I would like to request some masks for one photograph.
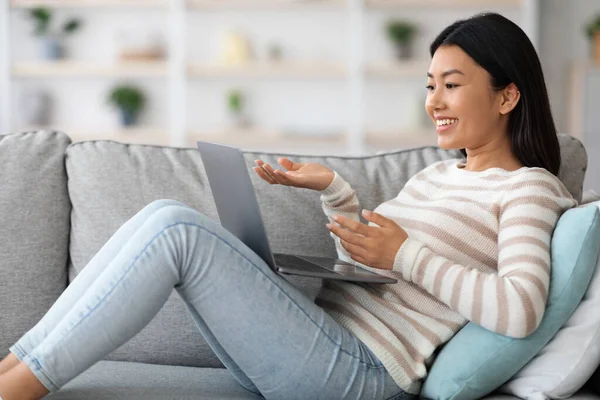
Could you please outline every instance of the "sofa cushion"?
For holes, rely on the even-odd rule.
[[[6,355],[10,346],[42,317],[67,286],[67,264],[69,244],[70,206],[64,162],[64,153],[71,140],[65,134],[44,131],[35,133],[25,133],[0,136],[0,355]]]
[[[185,203],[213,218],[219,220],[198,149],[192,148],[179,148],[144,145],[131,145],[108,141],[86,141],[72,144],[67,150],[66,162],[70,195],[73,206],[72,223],[70,280],[78,273],[116,230],[123,223],[147,204],[160,198],[171,198]],[[270,186],[252,172],[251,177],[256,188],[272,251],[321,256],[335,256],[335,247],[324,225],[327,221],[322,212],[318,194],[310,191],[280,186]],[[355,189],[363,207],[373,209],[379,204],[396,196],[410,177],[433,162],[462,156],[458,151],[448,151],[432,146],[359,157],[288,155],[298,162],[315,162],[324,164],[337,171],[349,181]],[[135,337],[111,354],[107,359],[166,364],[213,367],[222,365],[209,348],[195,327],[184,304],[174,292],[158,315]],[[585,158],[580,142],[568,136],[562,136],[560,140],[564,160],[575,158],[572,165],[580,170],[574,172],[567,168],[565,186],[575,195],[581,196],[583,181],[582,163]],[[320,287],[321,279],[293,276],[284,276],[314,300]],[[253,160],[259,158],[273,165],[282,154],[272,153],[244,152],[248,168],[254,165]]]
[[[546,310],[539,326],[532,334],[521,340],[498,334],[483,328],[473,323],[469,323],[462,329],[443,347],[433,363],[421,393],[423,397],[433,399],[471,399],[480,398],[493,391],[515,374],[545,346],[572,314],[580,302],[589,284],[594,271],[600,247],[600,213],[597,207],[577,207],[565,211],[558,221],[551,240],[551,277]]]
[[[587,153],[581,141],[575,138],[565,134],[558,134],[561,151],[561,166],[557,177],[562,181],[566,188],[580,204],[582,201],[583,186],[585,174],[588,164],[588,160]]]

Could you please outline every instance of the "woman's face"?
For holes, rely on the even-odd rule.
[[[435,123],[438,134],[438,145],[444,149],[478,148],[504,135],[506,127],[502,123],[501,118],[502,94],[492,92],[489,73],[479,65],[459,47],[455,45],[439,46],[435,53],[428,72],[427,85],[426,111]],[[452,124],[440,126],[438,121]]]

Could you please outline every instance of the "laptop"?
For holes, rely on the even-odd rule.
[[[381,275],[338,259],[333,258],[276,253],[272,253],[264,225],[255,191],[241,150],[235,147],[199,141],[197,143],[213,195],[222,226],[236,236],[266,262],[273,271],[281,274],[298,275],[349,281],[375,283],[397,283],[396,279]]]

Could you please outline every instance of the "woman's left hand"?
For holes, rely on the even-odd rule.
[[[354,220],[337,215],[331,216],[340,226],[333,224],[327,224],[327,228],[334,234],[340,238],[342,246],[350,253],[351,259],[373,268],[388,270],[392,269],[396,255],[401,246],[408,237],[408,233],[393,221],[377,213],[363,210],[363,215],[366,220],[378,226],[370,226]]]

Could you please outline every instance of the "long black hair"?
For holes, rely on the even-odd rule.
[[[438,47],[445,45],[455,45],[459,47],[490,74],[492,90],[501,91],[513,82],[520,92],[520,98],[515,108],[510,112],[508,126],[512,152],[525,167],[542,167],[557,176],[561,162],[560,149],[556,128],[552,114],[541,64],[533,45],[523,30],[512,21],[497,13],[486,12],[477,14],[467,19],[458,20],[443,30],[430,45],[430,52],[432,59]],[[460,149],[461,153],[466,157],[466,149]]]

